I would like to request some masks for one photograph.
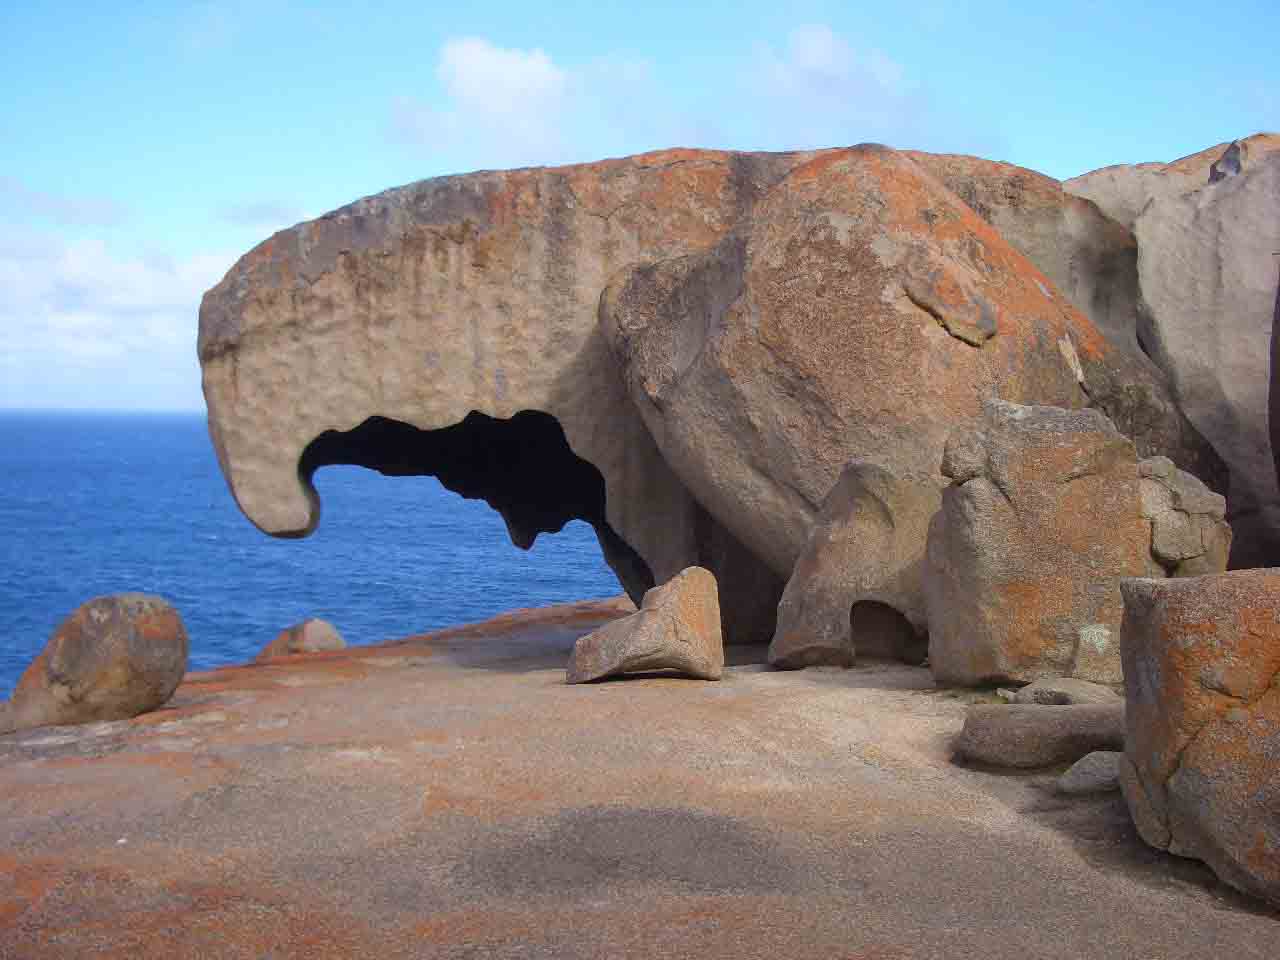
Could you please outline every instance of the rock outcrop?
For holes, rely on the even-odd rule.
[[[1119,776],[1120,763],[1123,755],[1120,751],[1095,751],[1077,761],[1059,777],[1055,784],[1056,793],[1073,796],[1115,791],[1120,789]]]
[[[1231,527],[1224,520],[1226,505],[1225,497],[1210,490],[1194,476],[1175,467],[1166,457],[1144,459],[1139,465],[1142,515],[1151,527],[1146,577],[1194,576],[1226,572],[1232,537]]]
[[[1075,408],[1093,404],[1113,412],[1143,444],[1183,445],[1179,416],[1160,384],[1054,290],[1047,278],[945,187],[908,158],[886,148],[869,146],[822,154],[796,167],[756,204],[750,219],[708,251],[634,266],[615,277],[601,299],[600,320],[633,399],[667,462],[704,506],[776,572],[788,575],[806,542],[819,505],[849,459],[867,459],[899,476],[934,474],[951,429],[975,421],[989,396]]]
[[[1120,775],[1124,794],[1142,838],[1154,847],[1205,861],[1225,882],[1280,906],[1280,569],[1263,569],[1181,579],[1136,579],[1123,582],[1125,609],[1121,641],[1128,709],[1126,747]]]
[[[961,732],[952,746],[959,759],[1013,769],[1029,769],[1076,761],[1094,751],[1118,751],[1124,748],[1125,726],[1125,704],[1119,700],[1112,704],[1059,705],[977,705],[969,709]]]
[[[0,705],[0,733],[40,726],[77,724],[130,718],[163,706],[181,681],[186,670],[189,644],[186,631],[178,612],[163,599],[146,594],[128,593],[95,598],[84,604],[59,625],[40,654],[21,675],[9,702]]]
[[[1118,636],[1122,610],[1118,581],[1143,572],[1150,532],[1139,514],[1138,472],[1132,444],[1101,413],[987,401],[981,425],[958,430],[947,445],[941,472],[952,480],[929,532],[927,594],[930,632],[929,664],[940,685],[971,685],[1066,676],[1106,683],[1120,680]]]
[[[256,657],[256,661],[260,662],[276,657],[304,653],[340,650],[346,647],[345,641],[333,624],[321,618],[312,618],[287,628],[265,646]]]
[[[1058,677],[1034,681],[1016,692],[1013,702],[1020,704],[1055,705],[1091,704],[1107,704],[1119,701],[1120,697],[1111,687],[1104,685],[1069,677]]]
[[[940,506],[941,484],[935,478],[899,478],[872,463],[859,460],[847,465],[823,502],[808,542],[797,561],[778,608],[778,627],[769,648],[769,663],[787,669],[820,664],[850,666],[858,654],[894,658],[918,664],[927,654],[927,614],[924,597],[923,574],[928,524]]]
[[[579,639],[575,645],[565,677],[570,684],[589,682],[620,674],[664,670],[697,679],[720,680],[723,671],[724,661],[720,608],[716,581],[710,571],[692,566],[667,582],[646,592],[638,612],[609,623]]]
[[[261,529],[279,536],[307,535],[320,516],[312,475],[328,463],[356,463],[390,474],[431,474],[464,496],[483,498],[502,513],[518,546],[577,517],[593,524],[605,556],[634,600],[689,565],[707,566],[726,595],[755,601],[724,607],[728,640],[768,640],[778,595],[842,466],[853,458],[870,458],[901,476],[935,473],[948,430],[975,417],[988,396],[1107,410],[1145,453],[1163,453],[1192,470],[1207,454],[1157,379],[1056,292],[1050,281],[919,163],[881,146],[806,153],[752,154],[675,150],[573,167],[478,173],[426,181],[371,197],[276,235],[243,258],[202,302],[199,347],[212,442],[239,506]]]
[[[1280,563],[1280,496],[1268,432],[1269,355],[1277,276],[1273,253],[1280,249],[1280,135],[1260,135],[1210,149],[1168,165],[1107,168],[1066,183],[1066,189],[1095,200],[1105,213],[1133,226],[1138,246],[1139,303],[1145,348],[1167,375],[1181,409],[1226,462],[1230,474],[1227,517],[1235,533],[1231,559],[1233,568]],[[1216,486],[1213,478],[1192,466],[1187,469]]]

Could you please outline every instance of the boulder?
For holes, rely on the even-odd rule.
[[[1228,467],[1227,517],[1235,533],[1230,564],[1235,568],[1280,563],[1280,497],[1269,432],[1270,347],[1278,272],[1272,254],[1280,248],[1280,135],[1261,135],[1208,150],[1173,164],[1107,169],[1067,183],[1067,188],[1091,197],[1115,217],[1130,216],[1137,241],[1140,310],[1144,318],[1143,343],[1155,362],[1167,373],[1174,394],[1189,420],[1222,457]],[[1215,479],[1182,462],[1183,467],[1217,487]]]
[[[1151,530],[1146,577],[1193,576],[1226,572],[1232,537],[1231,527],[1224,520],[1226,505],[1225,497],[1211,491],[1196,477],[1175,467],[1168,458],[1154,457],[1139,463],[1141,511]]]
[[[934,477],[900,478],[870,462],[856,461],[846,466],[820,508],[810,537],[796,564],[778,607],[778,627],[769,648],[769,662],[776,667],[791,668],[820,664],[850,666],[857,654],[921,662],[927,653],[927,620],[923,583],[924,555],[928,524],[940,505],[941,485]]]
[[[127,719],[155,709],[166,703],[186,671],[189,645],[186,631],[178,612],[161,598],[135,592],[94,598],[83,605],[59,625],[40,654],[21,675],[10,700],[0,711],[0,733],[48,725],[63,725]]]
[[[1140,834],[1151,846],[1204,861],[1227,883],[1280,906],[1280,569],[1271,568],[1189,578],[1125,580],[1122,586],[1125,604],[1122,644],[1128,712],[1125,757],[1121,765],[1121,786]]]
[[[1108,704],[1117,702],[1122,698],[1109,686],[1069,677],[1057,677],[1034,681],[1016,692],[1013,702],[1023,704],[1056,705],[1091,704]]]
[[[696,679],[719,680],[723,671],[724,659],[717,585],[714,576],[705,569],[691,566],[665,584],[647,591],[638,611],[607,624],[577,641],[567,671],[567,683],[583,683],[621,674],[648,671],[670,671]]]
[[[906,156],[882,147],[865,146],[820,154],[795,167],[759,200],[739,228],[705,251],[632,266],[614,277],[600,300],[600,320],[629,392],[666,461],[704,507],[779,574],[788,577],[808,539],[820,505],[849,460],[866,459],[898,476],[934,476],[949,432],[980,417],[982,401],[998,394],[1010,400],[1113,410],[1144,448],[1150,445],[1180,459],[1194,446],[1164,386],[1061,296],[1044,275],[949,190]]]
[[[929,533],[926,591],[930,630],[929,663],[939,685],[961,686],[1068,676],[1104,683],[1120,681],[1118,635],[1122,611],[1118,579],[1143,572],[1149,531],[1140,515],[1137,464],[1132,444],[1101,413],[987,401],[981,426],[956,431],[947,446],[941,472],[951,479]]]
[[[1055,783],[1055,789],[1058,793],[1066,795],[1083,795],[1120,790],[1119,777],[1120,762],[1123,754],[1118,751],[1095,751],[1075,762]]]
[[[1054,705],[976,705],[969,709],[961,732],[952,746],[959,759],[1007,768],[1028,769],[1075,761],[1096,750],[1118,751],[1124,748],[1125,724],[1125,704],[1118,701],[1110,704]]]
[[[261,650],[255,659],[257,663],[279,656],[344,649],[346,644],[340,633],[330,622],[316,617],[286,628]]]

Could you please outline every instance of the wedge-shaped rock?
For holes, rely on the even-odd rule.
[[[705,569],[691,566],[664,584],[646,592],[639,611],[614,621],[579,639],[575,646],[567,672],[567,683],[582,683],[620,674],[649,671],[672,671],[695,679],[719,680],[723,671],[724,659],[717,585],[714,576]]]
[[[923,572],[928,524],[940,506],[941,484],[936,478],[900,478],[870,462],[856,461],[848,465],[824,501],[812,533],[795,566],[778,608],[778,627],[769,649],[769,663],[786,669],[820,664],[851,665],[857,654],[895,658],[918,664],[927,653],[927,617],[924,597]]]
[[[259,662],[275,657],[304,653],[338,650],[346,647],[345,641],[334,625],[325,619],[312,618],[288,627],[262,649],[256,658]]]
[[[1074,763],[1055,783],[1055,789],[1058,793],[1066,795],[1084,795],[1119,790],[1119,767],[1123,754],[1118,751],[1097,751],[1087,755]]]
[[[0,732],[50,725],[63,725],[127,719],[158,708],[168,700],[186,672],[189,646],[186,630],[177,611],[160,597],[135,593],[98,597],[82,605],[57,628],[43,650],[21,676],[9,702],[0,706]]]
[[[1118,579],[1143,572],[1149,534],[1139,508],[1137,463],[1132,443],[1101,413],[987,401],[980,427],[956,431],[947,447],[941,471],[952,480],[929,534],[927,593],[930,630],[930,665],[940,685],[970,685],[1069,676],[1104,683],[1120,680],[1118,640],[1122,608]]]
[[[1094,751],[1117,751],[1123,749],[1125,732],[1125,707],[1122,701],[1111,704],[1050,705],[976,705],[968,711],[963,728],[952,747],[961,759],[1012,768],[1035,768],[1076,761]]]
[[[1192,578],[1126,580],[1122,586],[1125,604],[1122,643],[1128,710],[1125,756],[1121,769],[1122,788],[1140,834],[1152,846],[1206,862],[1225,882],[1280,906],[1280,569],[1259,569]]]

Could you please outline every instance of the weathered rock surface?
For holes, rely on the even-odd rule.
[[[724,656],[717,585],[714,576],[703,568],[693,567],[685,570],[668,582],[648,591],[636,613],[614,621],[579,639],[575,645],[567,671],[567,683],[583,683],[625,673],[668,670],[696,679],[719,680],[723,672]]]
[[[1057,677],[1034,681],[1016,692],[1013,702],[1021,704],[1056,705],[1091,704],[1105,704],[1117,702],[1122,698],[1109,686],[1069,677]]]
[[[782,576],[789,574],[809,535],[817,509],[846,462],[868,459],[900,476],[933,474],[950,430],[977,418],[988,396],[1077,408],[1091,403],[1111,412],[1145,445],[1158,444],[1189,453],[1179,416],[1160,383],[1055,291],[1045,276],[950,191],[907,157],[882,147],[865,146],[821,154],[796,167],[755,205],[750,219],[708,251],[634,266],[615,277],[600,301],[600,320],[632,397],[665,459],[709,512]]]
[[[930,154],[911,151],[906,154],[944,184],[1034,264],[1068,300],[1092,320],[1112,344],[1124,348],[1141,363],[1150,364],[1137,341],[1137,245],[1131,230],[1103,213],[1092,201],[1068,192],[1058,180],[1015,165],[963,155]]]
[[[963,722],[964,703],[934,692],[927,672],[900,664],[860,665],[820,683],[807,673],[763,669],[763,647],[735,651],[724,683],[632,679],[621,692],[563,685],[565,659],[576,638],[631,606],[599,603],[509,614],[494,622],[326,655],[190,674],[161,712],[122,722],[0,736],[0,957],[37,960],[173,960],[184,957],[330,960],[487,957],[529,960],[735,960],[1123,958],[1274,960],[1277,916],[1251,908],[1202,864],[1153,851],[1135,835],[1125,804],[1107,796],[1047,804],[1039,779],[964,769],[950,763],[950,741]]]
[[[261,650],[256,659],[260,662],[274,657],[305,653],[337,650],[345,648],[346,642],[333,624],[320,618],[312,618],[287,628]]]
[[[40,654],[21,675],[9,701],[0,706],[0,733],[40,726],[77,724],[130,718],[158,708],[167,701],[187,670],[188,636],[178,612],[163,599],[146,594],[128,593],[95,598],[84,604],[59,625]]]
[[[1118,634],[1122,612],[1118,578],[1143,571],[1149,530],[1140,516],[1137,464],[1132,445],[1101,413],[987,401],[980,426],[958,430],[947,445],[941,472],[952,480],[929,532],[927,590],[930,632],[929,663],[940,685],[968,685],[1069,676],[1104,683],[1120,680]]]
[[[927,614],[924,596],[923,573],[928,525],[941,503],[941,483],[933,477],[899,478],[872,463],[857,460],[846,467],[824,501],[808,541],[795,566],[778,608],[778,628],[769,647],[769,662],[777,667],[794,668],[818,664],[851,665],[858,654],[921,662],[927,653]]]
[[[211,434],[221,467],[242,509],[261,529],[279,536],[305,536],[318,522],[319,501],[310,478],[324,464],[356,463],[390,474],[431,474],[464,496],[483,498],[503,514],[514,542],[522,546],[578,517],[593,525],[607,559],[633,599],[692,564],[715,572],[725,595],[759,601],[723,605],[728,640],[771,638],[776,602],[827,491],[850,458],[879,456],[899,474],[935,470],[949,426],[974,418],[985,396],[1105,408],[1147,453],[1165,452],[1181,465],[1197,462],[1207,448],[1186,430],[1163,388],[1055,292],[1047,279],[921,166],[883,147],[806,153],[744,154],[679,149],[573,167],[480,173],[425,181],[372,197],[277,234],[243,258],[202,302],[199,347]],[[738,374],[722,383],[724,410],[685,410],[666,426],[630,396],[614,355],[629,357],[633,375],[688,381],[688,397],[700,389],[686,373],[695,357],[715,377],[721,358]],[[658,362],[652,369],[618,339],[619,305],[633,334],[643,312],[636,297],[600,298],[611,277],[618,293],[680,271],[689,256],[705,266],[688,274],[687,309],[668,303],[638,350]],[[762,317],[759,331],[744,327],[748,305]],[[704,318],[726,321],[708,336]]]
[[[1066,183],[1067,189],[1095,200],[1105,212],[1133,226],[1138,244],[1139,294],[1144,346],[1169,378],[1175,397],[1191,422],[1224,459],[1230,473],[1227,517],[1235,532],[1231,566],[1242,567],[1280,563],[1280,497],[1268,433],[1269,350],[1278,273],[1272,254],[1280,248],[1280,135],[1269,134],[1221,145],[1174,163],[1107,168]],[[1179,464],[1216,487],[1220,484],[1200,469]]]
[[[1125,609],[1122,642],[1128,710],[1128,733],[1121,775],[1125,797],[1142,837],[1154,847],[1207,862],[1226,883],[1280,905],[1280,569],[1261,569],[1182,579],[1136,579],[1123,582]]]
[[[1061,184],[1067,192],[1094,202],[1105,215],[1133,230],[1140,215],[1151,201],[1179,196],[1249,167],[1280,149],[1280,134],[1259,133],[1237,141],[1221,143],[1170,163],[1151,162],[1108,166],[1065,181]]]
[[[1119,700],[1111,704],[1049,705],[978,705],[970,707],[961,732],[952,747],[961,759],[1010,768],[1035,768],[1075,761],[1094,751],[1118,751],[1124,748],[1125,726],[1125,703]]]
[[[1081,795],[1120,790],[1119,775],[1120,764],[1123,754],[1118,751],[1095,751],[1078,760],[1056,781],[1055,788],[1057,792],[1066,795]]]
[[[1150,523],[1151,534],[1146,576],[1151,577],[1190,576],[1226,572],[1232,537],[1231,527],[1225,521],[1226,502],[1224,497],[1211,491],[1196,477],[1175,467],[1168,458],[1156,457],[1141,461],[1139,465],[1142,516]]]

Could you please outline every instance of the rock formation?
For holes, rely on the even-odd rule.
[[[1100,682],[1119,681],[1118,631],[1122,612],[1118,578],[1142,573],[1150,532],[1139,514],[1137,464],[1132,445],[1100,412],[1024,406],[988,400],[981,425],[956,431],[946,449],[941,471],[952,480],[929,532],[927,594],[930,630],[929,663],[940,685],[970,685],[1067,675]]]
[[[1234,530],[1232,567],[1267,565],[1280,559],[1280,496],[1268,433],[1269,350],[1276,292],[1276,267],[1272,254],[1280,248],[1280,135],[1260,135],[1211,149],[1173,163],[1106,168],[1065,183],[1066,189],[1094,200],[1105,213],[1133,227],[1138,245],[1139,304],[1144,347],[1167,375],[1181,409],[1226,462],[1230,475],[1227,517]],[[1194,468],[1188,469],[1212,484],[1213,478]]]
[[[956,755],[963,760],[1010,768],[1029,769],[1076,761],[1094,751],[1117,751],[1123,749],[1125,733],[1125,704],[1119,700],[1111,704],[1059,705],[977,705],[969,709],[962,730],[953,745]]]
[[[1166,457],[1144,459],[1139,465],[1142,515],[1151,527],[1146,576],[1153,577],[1201,575],[1226,572],[1232,537],[1231,527],[1224,520],[1226,504],[1225,498],[1211,491],[1195,477],[1175,467]]]
[[[827,493],[848,460],[867,457],[902,476],[935,473],[948,430],[975,418],[987,396],[1107,410],[1145,453],[1164,453],[1191,469],[1213,456],[1176,411],[1164,386],[1126,349],[1114,346],[985,221],[911,158],[879,146],[805,153],[745,154],[675,150],[586,165],[445,177],[386,192],[279,233],[244,257],[202,301],[199,345],[211,438],[238,504],[261,529],[279,536],[305,536],[319,520],[314,470],[333,463],[356,463],[391,474],[432,474],[464,496],[482,497],[502,513],[517,545],[578,517],[594,525],[605,556],[633,599],[690,565],[706,565],[721,581],[729,640],[764,640],[773,635],[776,603]]]
[[[823,502],[807,544],[800,555],[778,608],[778,627],[769,648],[769,662],[788,669],[818,664],[851,665],[857,654],[895,658],[918,664],[927,654],[927,618],[923,582],[924,556],[928,525],[940,505],[941,485],[935,478],[902,479],[865,460],[848,464]]]
[[[158,708],[166,702],[185,674],[188,656],[188,636],[178,612],[161,598],[144,594],[128,593],[96,598],[85,603],[59,625],[44,648],[19,679],[9,702],[0,705],[0,733],[40,726],[75,724],[130,718]]]
[[[1140,834],[1153,847],[1205,861],[1227,884],[1280,904],[1280,569],[1264,569],[1190,578],[1126,580],[1122,585],[1125,609],[1121,641],[1128,709],[1125,758],[1121,766],[1122,788]]]
[[[313,618],[286,628],[262,649],[256,658],[257,663],[276,657],[304,653],[338,650],[346,647],[345,641],[334,625],[324,619]]]
[[[1018,690],[1014,698],[1014,703],[1046,705],[1099,704],[1115,703],[1122,698],[1110,687],[1105,685],[1068,677],[1057,677],[1035,681]]]
[[[588,682],[626,673],[667,670],[696,679],[720,680],[724,662],[720,608],[716,580],[708,570],[691,566],[665,584],[648,590],[638,612],[611,622],[580,638],[575,645],[567,672],[567,682],[571,684]]]
[[[1095,751],[1081,758],[1059,777],[1055,784],[1056,792],[1066,795],[1083,795],[1120,790],[1119,775],[1120,764],[1123,754],[1118,751]]]

